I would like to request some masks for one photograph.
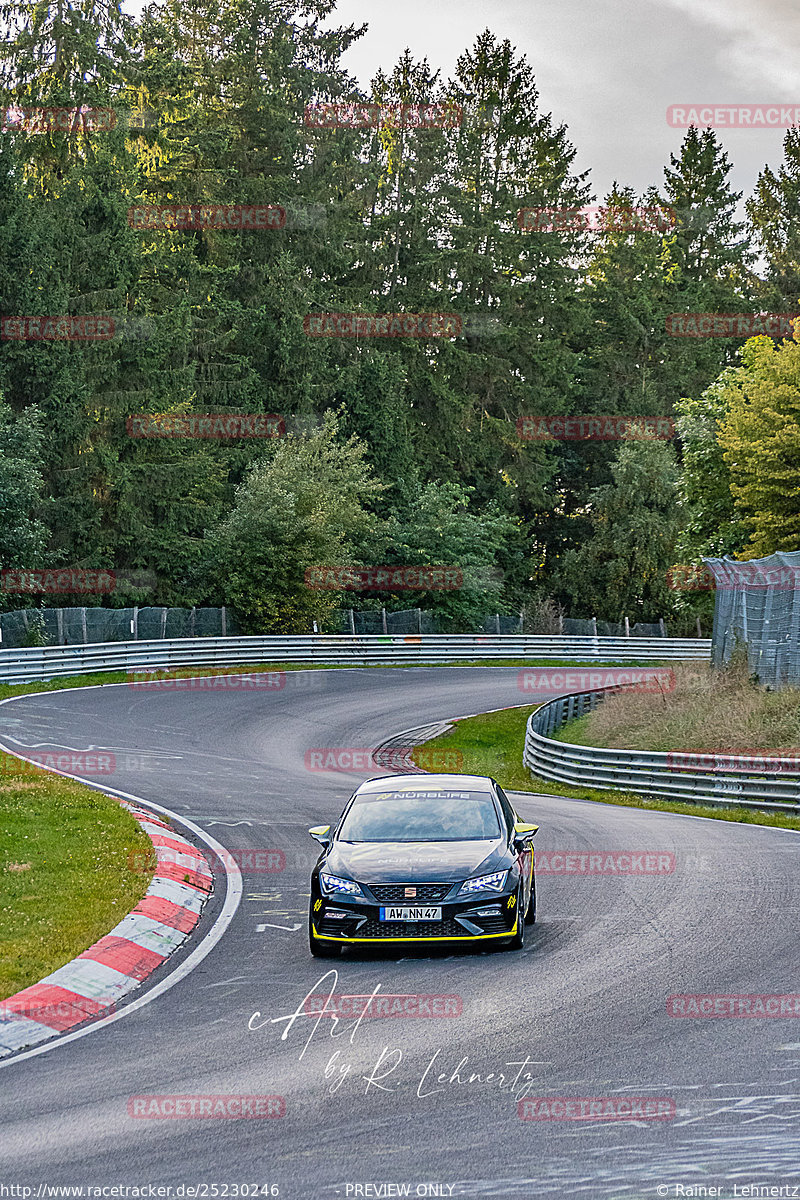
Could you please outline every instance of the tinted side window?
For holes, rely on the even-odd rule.
[[[513,834],[515,822],[515,812],[511,803],[503,790],[498,784],[496,787],[497,793],[509,833]]]

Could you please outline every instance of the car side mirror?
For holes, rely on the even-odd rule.
[[[330,846],[332,842],[331,827],[329,824],[324,826],[318,826],[309,828],[308,833],[320,844],[324,847]]]
[[[516,821],[514,829],[513,848],[519,853],[529,848],[531,841],[539,829],[539,825],[520,821]]]

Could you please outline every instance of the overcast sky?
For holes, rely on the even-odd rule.
[[[615,180],[641,191],[652,183],[660,185],[670,151],[678,152],[684,133],[667,125],[666,108],[673,103],[800,104],[800,0],[392,0],[340,0],[330,24],[369,23],[369,31],[348,53],[343,62],[365,87],[379,66],[389,70],[407,45],[417,59],[425,57],[448,78],[459,54],[486,27],[514,44],[533,64],[543,109],[567,125],[578,152],[578,169],[592,168],[591,180],[598,195],[603,196]],[[733,184],[748,195],[765,162],[777,168],[782,159],[783,130],[722,130],[718,134],[734,165]]]

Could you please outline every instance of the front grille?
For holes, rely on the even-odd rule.
[[[367,885],[374,896],[381,902],[402,902],[408,904],[426,903],[441,900],[448,894],[452,887],[453,883],[427,884],[385,884]],[[416,895],[408,898],[405,893],[406,888],[416,888]]]
[[[358,937],[392,938],[454,937],[469,937],[468,931],[454,919],[446,919],[440,922],[408,922],[404,921],[394,922],[370,920],[358,930]]]

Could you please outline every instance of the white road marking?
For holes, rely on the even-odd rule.
[[[293,924],[292,928],[269,923],[265,923],[256,925],[256,932],[262,932],[269,928],[273,928],[288,932],[294,932],[301,928],[301,923]]]

